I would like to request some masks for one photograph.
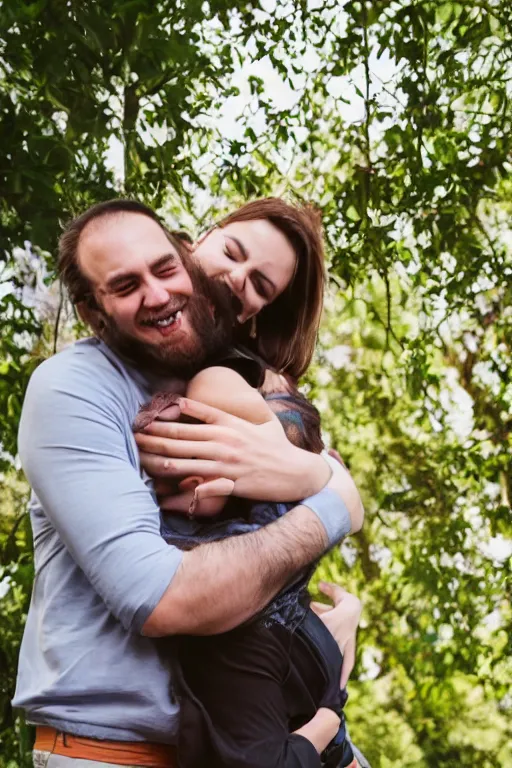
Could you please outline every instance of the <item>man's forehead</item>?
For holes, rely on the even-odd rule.
[[[102,217],[88,223],[81,235],[78,248],[78,258],[85,273],[94,280],[101,280],[117,272],[142,270],[164,256],[171,255],[179,260],[179,254],[165,231],[158,222],[145,215],[131,212],[117,212],[114,214]]]
[[[80,236],[80,245],[92,240],[100,240],[121,239],[125,236],[128,241],[134,234],[146,235],[150,233],[154,238],[168,239],[166,231],[158,221],[145,214],[131,211],[114,211],[93,219],[86,224]]]

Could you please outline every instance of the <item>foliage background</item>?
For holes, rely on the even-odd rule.
[[[377,767],[512,766],[511,736],[510,578],[512,258],[511,108],[512,8],[507,0],[383,2],[295,0],[289,2],[108,0],[92,3],[58,0],[2,0],[0,7],[0,320],[0,409],[2,494],[0,502],[0,767],[29,766],[30,730],[10,710],[18,647],[29,599],[32,574],[30,529],[25,512],[27,490],[16,459],[16,432],[26,382],[37,363],[72,339],[76,326],[51,278],[60,221],[95,202],[119,194],[132,195],[158,208],[170,223],[197,233],[224,211],[253,196],[273,194],[316,201],[324,214],[332,283],[317,360],[305,384],[322,409],[326,435],[348,461],[366,498],[366,528],[323,561],[318,574],[345,584],[363,597],[365,608],[348,714],[353,736]]]

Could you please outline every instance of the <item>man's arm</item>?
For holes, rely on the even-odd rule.
[[[42,364],[33,375],[28,388],[21,417],[18,445],[23,470],[46,515],[64,546],[112,613],[126,629],[139,631],[164,594],[182,559],[181,551],[166,545],[160,535],[160,519],[158,507],[136,467],[136,446],[132,443],[128,412],[136,409],[135,393],[100,352],[88,358],[64,353]]]
[[[55,358],[37,369],[27,391],[20,430],[19,449],[25,473],[61,540],[107,606],[127,629],[161,635],[183,632],[206,633],[224,631],[256,613],[303,566],[323,553],[334,534],[327,535],[329,515],[336,520],[335,534],[340,537],[348,532],[343,503],[330,498],[331,512],[319,514],[302,505],[260,532],[201,547],[187,554],[165,544],[160,535],[158,507],[129,458],[130,445],[126,427],[127,416],[118,402],[122,379],[107,370],[92,370],[79,364],[61,371]],[[263,494],[266,480],[256,477],[253,492]],[[213,408],[209,415],[213,422],[218,416]],[[261,443],[252,450],[262,452]],[[338,482],[334,472],[331,484]],[[251,481],[246,477],[244,481],[249,488]]]
[[[214,634],[226,631],[249,619],[267,605],[271,600],[299,570],[318,558],[328,548],[328,537],[324,527],[314,512],[304,506],[299,506],[269,525],[255,532],[203,545],[183,554],[183,560],[163,597],[144,625],[143,633],[153,637],[171,634]]]

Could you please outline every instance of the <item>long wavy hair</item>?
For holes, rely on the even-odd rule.
[[[239,340],[259,355],[278,372],[288,374],[294,381],[304,374],[310,364],[314,351],[322,312],[325,283],[325,271],[323,237],[320,212],[311,205],[303,204],[291,204],[279,198],[270,197],[252,201],[235,210],[216,224],[222,228],[231,223],[261,219],[266,219],[284,234],[294,249],[297,260],[294,276],[284,292],[256,315],[256,338],[250,338],[249,323],[239,328]],[[279,260],[279,253],[275,253],[275,258]]]

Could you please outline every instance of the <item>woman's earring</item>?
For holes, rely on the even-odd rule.
[[[253,316],[251,320],[250,337],[251,339],[255,339],[257,336],[257,323],[256,316]]]

